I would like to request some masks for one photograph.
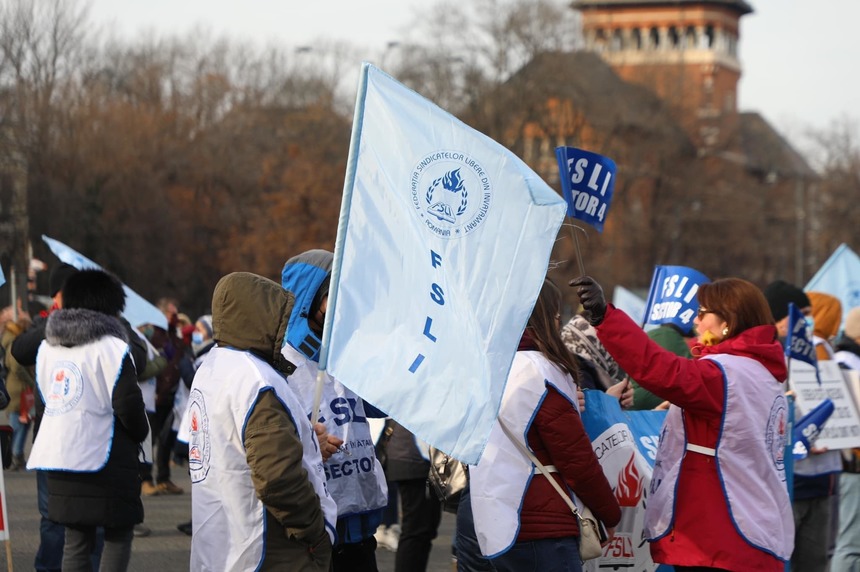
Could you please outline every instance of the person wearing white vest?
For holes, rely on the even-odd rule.
[[[280,352],[287,330],[287,317],[296,298],[270,279],[239,271],[223,277],[214,288],[212,304],[212,325],[216,344],[196,372],[179,437],[189,443],[189,468],[192,484],[192,523],[191,572],[286,570],[304,572],[329,570],[337,509],[326,488],[321,451],[314,429],[286,378],[296,369]]]
[[[121,282],[102,270],[83,270],[69,277],[62,289],[64,306],[50,315],[45,326],[45,339],[37,352],[36,367],[38,388],[45,406],[44,416],[27,467],[47,472],[49,520],[65,525],[65,541],[62,569],[68,572],[92,571],[90,555],[96,542],[96,527],[104,527],[104,547],[99,570],[125,571],[130,559],[134,525],[143,521],[138,472],[138,449],[148,430],[145,409],[129,344],[128,332],[118,318],[124,307],[125,297]]]
[[[498,416],[479,464],[469,468],[469,482],[458,506],[456,550],[459,570],[495,570],[499,572],[517,572],[523,570],[540,570],[546,572],[578,572],[582,569],[579,548],[580,531],[576,517],[566,502],[523,450],[526,446],[537,460],[547,467],[558,485],[569,492],[580,507],[584,504],[609,528],[610,536],[621,517],[620,507],[600,465],[576,408],[576,383],[573,376],[580,377],[577,358],[568,350],[561,338],[559,317],[561,298],[558,288],[549,280],[545,280],[513,361]],[[491,561],[491,567],[473,553],[472,528],[481,553]],[[519,441],[514,443],[508,432]]]
[[[602,343],[624,369],[646,389],[672,404],[661,432],[645,517],[645,530],[654,562],[675,565],[675,570],[782,571],[794,548],[794,522],[785,479],[784,458],[788,432],[788,413],[783,384],[787,376],[786,363],[772,315],[762,292],[753,284],[737,278],[722,279],[701,286],[697,294],[700,307],[694,322],[700,341],[692,350],[694,359],[682,358],[660,347],[623,312],[606,303],[601,286],[586,275],[571,281]]]
[[[338,542],[333,551],[333,572],[377,572],[374,534],[381,521],[389,497],[383,469],[377,459],[367,417],[386,417],[326,372],[324,376],[318,421],[326,426],[327,432],[341,440],[342,446],[325,463],[327,486],[338,507],[337,528]],[[319,354],[333,260],[333,253],[323,250],[311,250],[289,259],[282,270],[282,287],[295,295],[296,300],[288,317],[287,335],[281,353],[287,360],[296,365],[296,369],[288,378],[288,383],[297,393],[308,417],[312,414],[317,380]]]

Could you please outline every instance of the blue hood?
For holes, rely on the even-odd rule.
[[[295,301],[289,319],[285,344],[289,345],[313,361],[318,361],[321,345],[321,339],[311,328],[308,321],[314,301],[319,291],[327,295],[333,260],[333,253],[323,250],[311,250],[293,257],[287,261],[282,272],[282,287],[295,295]]]

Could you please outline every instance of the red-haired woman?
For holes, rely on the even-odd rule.
[[[659,347],[625,314],[606,303],[601,287],[591,277],[581,277],[571,282],[598,333],[599,339],[623,368],[646,389],[672,403],[661,435],[646,514],[646,529],[654,562],[674,565],[676,570],[782,571],[793,550],[794,524],[786,487],[783,462],[786,439],[787,405],[784,384],[787,374],[784,356],[768,304],[758,287],[742,279],[729,278],[702,285],[697,294],[700,306],[695,322],[700,342],[693,349],[694,359],[680,357]]]

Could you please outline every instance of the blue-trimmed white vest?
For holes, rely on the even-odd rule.
[[[354,393],[324,372],[322,395],[320,406],[320,421],[325,425],[328,432],[344,441],[343,446],[324,463],[328,489],[337,504],[339,518],[385,507],[388,502],[388,492],[384,472],[377,458],[362,400]],[[297,368],[288,378],[288,384],[295,392],[304,407],[305,414],[309,417],[312,412],[318,370],[317,364],[288,344],[282,348],[282,355]]]
[[[245,425],[261,392],[273,390],[294,421],[303,446],[302,465],[319,498],[329,534],[333,544],[336,507],[326,488],[321,456],[316,436],[298,400],[283,377],[267,364],[250,353],[226,348],[214,347],[196,373],[184,419],[189,446],[189,467],[192,483],[192,519],[194,526],[191,551],[191,570],[220,571],[256,570],[263,561],[265,544],[265,507],[256,495],[244,446]]]
[[[794,544],[794,521],[786,484],[784,458],[787,435],[788,407],[783,384],[779,383],[762,364],[751,358],[727,355],[716,355],[703,358],[713,360],[722,368],[725,387],[725,402],[719,438],[714,451],[697,444],[687,444],[682,409],[674,405],[670,407],[662,432],[651,482],[651,496],[645,514],[645,533],[649,540],[657,540],[673,529],[678,478],[685,454],[710,454],[715,456],[718,475],[721,480],[731,519],[740,535],[752,546],[786,561],[790,558]]]
[[[73,347],[55,346],[42,341],[37,355],[36,370],[37,385],[45,405],[45,410],[38,435],[27,464],[28,469],[96,472],[104,468],[110,455],[115,419],[112,404],[112,394],[120,373],[123,360],[130,348],[127,343],[113,336],[104,336],[90,343]]]
[[[516,540],[520,527],[520,512],[525,494],[537,470],[528,457],[523,454],[517,445],[510,441],[496,421],[491,431],[489,439],[478,465],[470,468],[470,495],[476,534],[482,554],[492,559],[509,550]],[[576,408],[576,388],[571,378],[560,370],[537,351],[518,351],[515,355],[503,395],[499,416],[511,432],[521,438],[521,442],[528,447],[527,434],[548,390],[546,386],[552,386],[566,396]],[[574,499],[578,507],[583,504]]]

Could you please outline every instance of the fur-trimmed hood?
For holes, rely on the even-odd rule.
[[[47,321],[45,332],[45,340],[51,345],[61,345],[67,347],[72,347],[88,344],[108,335],[128,342],[127,335],[119,319],[93,310],[80,308],[76,309],[61,309],[50,314]]]

